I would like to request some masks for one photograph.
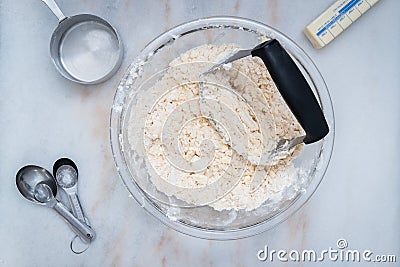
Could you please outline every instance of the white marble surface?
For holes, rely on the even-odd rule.
[[[81,86],[68,81],[58,74],[49,58],[48,45],[50,36],[57,23],[56,19],[39,0],[1,0],[0,5],[0,207],[0,266],[272,266],[270,262],[258,262],[256,253],[266,245],[273,249],[323,249],[334,247],[338,238],[346,238],[351,249],[369,249],[377,253],[397,255],[397,266],[400,261],[400,137],[400,18],[398,14],[400,2],[396,0],[383,0],[379,3],[330,45],[321,50],[314,50],[301,32],[304,26],[334,1],[307,0],[255,1],[192,1],[76,0],[58,0],[66,14],[85,12],[97,14],[109,20],[119,31],[125,44],[126,52],[122,68],[111,80],[96,86]],[[308,204],[287,221],[272,230],[254,237],[236,241],[219,242],[196,239],[170,230],[145,212],[128,194],[117,174],[111,155],[108,130],[109,112],[116,86],[129,63],[143,46],[157,35],[177,24],[192,19],[211,15],[236,15],[255,19],[275,27],[295,40],[315,61],[326,81],[332,96],[336,117],[337,132],[333,158],[323,182]],[[73,234],[63,221],[53,211],[29,203],[21,198],[15,187],[15,173],[21,166],[31,163],[50,168],[59,156],[69,156],[77,162],[80,168],[80,192],[83,206],[99,236],[87,252],[78,256],[71,253],[68,246]],[[349,263],[326,262],[328,266],[345,266]]]

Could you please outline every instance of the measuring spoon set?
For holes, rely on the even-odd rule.
[[[16,184],[19,191],[23,197],[34,203],[46,206],[53,209],[64,218],[76,235],[70,245],[72,251],[78,254],[84,252],[95,237],[95,232],[91,227],[89,221],[84,214],[83,210],[78,197],[78,169],[76,165],[71,159],[65,158],[61,158],[54,163],[53,168],[53,175],[43,167],[32,165],[28,165],[21,168],[16,175]],[[68,208],[59,200],[58,189],[64,191],[68,198]],[[81,244],[77,244],[79,239]]]

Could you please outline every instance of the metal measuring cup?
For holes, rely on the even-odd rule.
[[[104,81],[110,78],[119,68],[122,62],[123,50],[123,46],[120,38],[116,30],[105,20],[97,16],[89,14],[82,14],[66,17],[57,5],[54,0],[42,0],[58,18],[59,23],[52,35],[50,45],[50,53],[53,61],[58,71],[66,78],[72,81],[84,84],[96,84]]]

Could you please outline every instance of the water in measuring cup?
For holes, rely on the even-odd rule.
[[[60,51],[61,63],[66,71],[72,75],[76,79],[86,82],[92,82],[100,79],[109,73],[114,67],[119,57],[119,45],[118,40],[114,33],[107,27],[100,23],[92,21],[86,21],[78,24],[72,27],[65,33],[60,46]]]

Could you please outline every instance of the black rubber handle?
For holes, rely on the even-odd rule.
[[[306,133],[304,143],[309,144],[320,140],[328,134],[329,128],[319,104],[306,80],[293,60],[277,40],[271,39],[259,45],[252,50],[252,56],[256,56],[262,59],[279,91],[286,103]]]

